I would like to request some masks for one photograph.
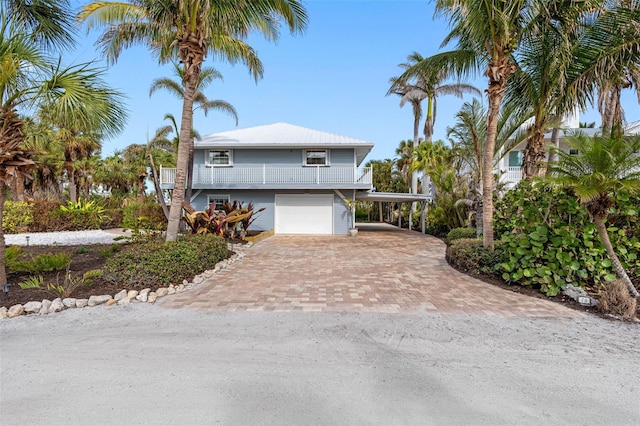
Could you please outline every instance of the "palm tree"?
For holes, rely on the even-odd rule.
[[[412,141],[408,140],[399,142],[399,144],[395,151],[397,157],[395,160],[395,167],[403,183],[403,185],[411,194],[412,190],[410,177],[411,169],[411,164],[413,160],[413,150]]]
[[[512,54],[517,48],[528,24],[527,12],[531,7],[531,1],[521,0],[436,0],[436,12],[448,16],[453,28],[442,44],[445,45],[457,39],[457,50],[441,53],[425,59],[409,68],[401,78],[406,79],[432,69],[443,69],[446,74],[464,76],[483,68],[488,81],[487,93],[489,106],[488,110],[486,139],[483,156],[483,245],[493,251],[494,246],[493,219],[493,175],[492,170],[499,113],[509,78],[515,71],[517,67]]]
[[[57,136],[62,142],[64,147],[65,170],[68,181],[71,201],[77,201],[77,191],[76,172],[74,163],[88,158],[101,148],[100,138],[116,135],[122,130],[126,122],[127,114],[122,101],[123,95],[109,87],[102,79],[104,69],[92,68],[90,63],[71,66],[64,68],[59,64],[52,70],[52,74],[58,76],[55,81],[56,90],[62,94],[51,101],[42,103],[39,114],[41,119],[51,124],[56,130]],[[75,96],[69,96],[73,92]]]
[[[414,118],[413,125],[413,147],[403,146],[404,141],[401,142],[401,147],[396,150],[396,154],[401,155],[401,159],[407,150],[411,151],[417,147],[419,143],[419,126],[422,115],[422,107],[421,103],[424,98],[424,93],[415,89],[415,86],[405,83],[395,77],[390,79],[391,86],[387,94],[395,94],[401,97],[400,107],[402,107],[408,102],[411,104]],[[406,175],[407,182],[410,182],[409,193],[417,193],[418,176],[416,172],[412,172],[410,181]],[[407,154],[408,161],[407,168],[410,163],[412,156]],[[409,167],[406,172],[410,171]]]
[[[474,86],[462,83],[444,83],[448,76],[443,69],[431,69],[418,72],[408,81],[395,77],[390,80],[391,86],[386,95],[393,93],[401,96],[400,106],[403,107],[406,102],[410,102],[413,108],[414,116],[414,150],[419,146],[419,121],[422,115],[422,101],[427,100],[426,116],[423,131],[425,142],[431,142],[432,140],[437,110],[437,96],[453,95],[461,99],[466,92],[482,96],[481,92]],[[407,62],[397,65],[404,70],[408,70],[425,59],[419,53],[414,52],[407,57]],[[412,192],[417,194],[417,171],[412,172]]]
[[[607,62],[614,58],[614,64],[620,64],[619,71],[624,72],[624,59],[637,58],[637,54],[620,55],[620,51],[636,51],[640,46],[640,41],[637,36],[638,14],[626,9],[615,10],[606,5],[602,12],[594,14],[594,7],[603,8],[602,2],[596,0],[580,2],[566,1],[543,2],[538,4],[531,30],[524,36],[517,53],[519,69],[514,75],[507,90],[506,103],[535,118],[530,128],[522,164],[523,177],[527,179],[544,174],[547,149],[544,140],[544,135],[548,128],[554,127],[554,138],[559,135],[559,125],[563,117],[574,110],[577,105],[584,107],[595,91],[595,85],[585,86],[580,90],[575,86],[587,79],[610,82],[618,78],[619,73],[610,68],[607,75],[589,75],[587,71],[595,64]],[[606,128],[621,127],[621,119],[602,126]],[[606,109],[604,100],[614,100],[603,96],[602,85],[600,92],[601,109]],[[626,35],[622,37],[611,33],[611,28]],[[637,76],[640,80],[640,74],[636,64]]]
[[[279,20],[284,20],[291,32],[301,31],[306,27],[307,16],[305,9],[299,0],[257,0],[249,2],[238,2],[234,0],[167,0],[163,1],[131,0],[127,2],[95,2],[85,6],[79,15],[79,19],[87,23],[88,28],[102,26],[107,28],[99,41],[108,59],[115,63],[121,50],[138,43],[145,45],[158,55],[161,62],[177,59],[183,64],[184,93],[176,174],[166,239],[170,241],[176,240],[185,192],[194,101],[202,65],[208,53],[232,62],[243,61],[256,79],[262,75],[262,66],[254,50],[242,41],[253,31],[258,31],[270,40],[276,40],[279,34]]]
[[[238,117],[237,112],[231,104],[223,100],[209,100],[202,91],[214,80],[223,80],[222,74],[214,68],[210,67],[203,67],[200,74],[194,98],[195,109],[202,109],[206,117],[210,109],[212,109],[226,113],[235,119],[236,127],[238,123]],[[154,80],[151,86],[149,94],[151,96],[156,91],[160,89],[165,89],[180,99],[184,99],[184,87],[182,82],[184,81],[183,69],[174,63],[174,73],[178,79],[177,81],[169,78],[162,78]],[[193,173],[194,137],[190,138],[188,169],[187,174],[187,184],[185,196],[187,200],[191,199]]]
[[[617,274],[625,283],[630,294],[637,299],[639,295],[617,256],[610,240],[605,223],[607,219],[608,210],[615,205],[615,194],[619,191],[640,192],[640,138],[587,137],[583,133],[567,138],[568,148],[577,149],[580,155],[570,155],[567,151],[555,149],[558,160],[550,166],[553,181],[573,189],[580,202],[586,207],[596,226],[597,231]]]

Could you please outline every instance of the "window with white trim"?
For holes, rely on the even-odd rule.
[[[574,156],[580,155],[579,154],[579,150],[577,149],[569,149],[569,155]]]
[[[304,150],[304,166],[325,166],[329,165],[328,156],[328,150],[324,149],[314,149],[310,150]]]
[[[214,204],[214,211],[223,211],[224,209],[224,204],[230,202],[230,195],[211,194],[209,195],[208,196],[208,205]]]
[[[231,166],[233,162],[232,161],[232,150],[209,150],[208,155],[206,159],[206,166]]]

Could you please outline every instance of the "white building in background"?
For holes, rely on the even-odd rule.
[[[501,159],[497,166],[497,170],[501,175],[501,181],[505,183],[507,188],[511,188],[517,184],[522,178],[521,168],[523,157],[523,152],[526,146],[526,142],[522,142]],[[569,149],[564,142],[565,136],[578,132],[591,136],[599,133],[602,130],[598,128],[579,128],[579,113],[576,109],[574,113],[566,117],[562,122],[560,136],[558,144],[559,148],[566,150]],[[640,120],[629,124],[624,127],[624,133],[627,135],[640,135]],[[551,145],[551,131],[545,134],[545,142]],[[524,123],[523,126],[531,125],[531,121]],[[579,153],[570,151],[570,154],[576,155]]]

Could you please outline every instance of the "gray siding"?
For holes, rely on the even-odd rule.
[[[303,149],[233,149],[233,165],[238,167],[247,166],[260,166],[264,164],[272,166],[303,166]],[[354,167],[354,148],[344,148],[342,149],[329,149],[329,166]],[[209,149],[199,149],[194,151],[194,164],[205,164],[205,159],[208,154]]]

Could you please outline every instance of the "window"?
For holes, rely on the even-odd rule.
[[[512,151],[510,152],[509,153],[509,167],[520,167],[522,164],[522,152],[520,151]]]
[[[304,160],[304,164],[308,166],[328,166],[328,150],[305,150],[304,155],[305,156]]]
[[[569,155],[574,156],[580,155],[579,154],[579,150],[577,149],[570,149],[569,151]]]
[[[208,205],[214,204],[214,210],[216,211],[220,211],[224,210],[224,204],[230,202],[230,196],[228,195],[221,195],[215,194],[213,195],[208,195]]]
[[[208,157],[205,163],[209,166],[228,166],[232,165],[232,150],[210,150],[208,153]]]

